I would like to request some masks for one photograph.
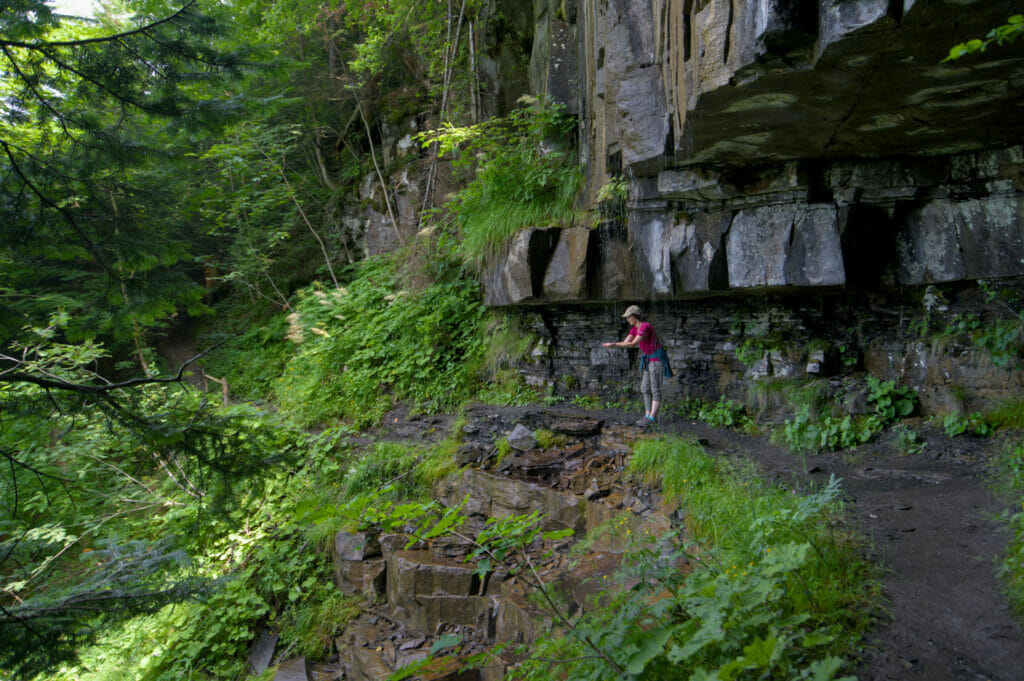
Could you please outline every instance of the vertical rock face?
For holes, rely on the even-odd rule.
[[[939,65],[951,45],[1006,20],[1013,3],[994,2],[965,13],[959,5],[937,0],[895,3],[884,0],[586,0],[560,3],[534,0],[533,88],[558,100],[579,116],[581,155],[587,171],[587,201],[612,179],[625,180],[631,188],[622,219],[591,234],[584,249],[581,236],[520,236],[487,278],[488,305],[650,298],[690,298],[726,291],[748,292],[846,286],[913,285],[1024,275],[1024,245],[1018,233],[1024,196],[1024,111],[1018,104],[1024,94],[1024,58],[1017,51],[989,52],[987,60]]]

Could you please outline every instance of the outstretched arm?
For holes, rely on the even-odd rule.
[[[609,348],[611,347],[628,348],[636,347],[639,343],[641,338],[639,335],[634,335],[630,334],[623,341],[615,342],[608,342],[602,343],[602,347]]]

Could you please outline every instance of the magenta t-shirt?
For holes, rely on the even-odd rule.
[[[642,353],[649,354],[657,350],[660,345],[652,325],[648,322],[642,322],[630,329],[629,336],[640,336],[639,348]]]

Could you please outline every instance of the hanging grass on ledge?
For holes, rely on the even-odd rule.
[[[438,144],[439,153],[451,157],[454,167],[473,176],[468,184],[452,198],[446,206],[454,216],[460,232],[459,254],[468,263],[481,267],[494,260],[512,237],[526,227],[568,227],[586,222],[586,213],[575,208],[575,203],[584,181],[571,138],[576,125],[573,117],[565,114],[562,106],[546,100],[523,98],[524,107],[514,110],[507,117],[491,119],[477,125],[461,128],[450,126],[426,133],[420,137],[424,145]]]

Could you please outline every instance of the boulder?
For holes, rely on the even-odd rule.
[[[441,595],[462,596],[476,595],[479,590],[479,582],[472,565],[440,558],[430,551],[411,551],[401,550],[390,554],[387,560],[387,582],[386,593],[389,602],[393,605],[411,610],[416,608],[425,596]]]
[[[435,595],[417,597],[415,609],[407,610],[410,627],[424,635],[433,635],[444,626],[459,626],[472,627],[489,638],[493,635],[494,601],[491,597]]]
[[[683,246],[680,236],[673,233],[673,220],[668,210],[635,210],[630,212],[628,227],[642,275],[649,291],[654,295],[668,295],[672,293],[672,258],[680,252]]]
[[[559,229],[558,241],[546,270],[543,283],[543,297],[548,300],[560,300],[564,301],[581,300],[587,298],[587,267],[591,230],[583,228]]]
[[[500,517],[528,513],[538,509],[543,516],[542,525],[545,530],[572,529],[580,537],[586,528],[585,501],[573,494],[560,492],[540,484],[522,481],[480,470],[469,469],[440,481],[435,490],[435,496],[447,506],[458,505],[468,493],[469,499],[464,508],[465,512],[484,517]]]
[[[724,183],[719,173],[710,168],[706,169],[697,167],[678,170],[666,170],[659,173],[658,178],[658,191],[664,198],[673,200],[702,202],[721,201],[735,194],[736,188]]]
[[[268,631],[264,631],[259,637],[252,642],[250,646],[248,659],[250,671],[257,676],[269,667],[273,657],[279,637],[279,634]]]
[[[675,290],[681,294],[728,289],[728,275],[726,267],[726,255],[723,243],[723,236],[728,230],[732,216],[730,211],[699,212],[692,217],[684,216],[674,225],[674,230],[680,233],[681,244],[672,261],[672,270]]]
[[[274,681],[313,681],[307,659],[303,658],[294,658],[281,663],[275,672]]]
[[[907,285],[960,280],[965,276],[964,263],[956,230],[949,227],[956,222],[952,203],[946,199],[931,202],[910,212],[897,238],[898,258],[897,280],[901,284]]]
[[[364,594],[372,596],[384,593],[386,564],[383,558],[376,558],[359,561],[335,561],[335,586],[344,593],[351,595],[359,595]]]
[[[845,278],[837,212],[833,204],[820,204],[807,206],[768,206],[738,211],[734,217],[726,238],[727,265],[729,285],[733,288],[762,288],[767,287],[843,285]]]
[[[379,538],[375,533],[362,532],[354,533],[339,531],[336,535],[334,545],[334,555],[336,561],[360,561],[368,558],[379,557],[381,553]]]
[[[537,446],[537,441],[532,431],[522,424],[518,424],[507,437],[508,444],[513,448],[520,451],[529,451]]]
[[[544,272],[554,247],[557,230],[529,228],[523,230],[514,236],[504,253],[484,276],[484,284],[485,288],[484,301],[487,306],[503,306],[521,303],[535,299],[541,295]]]

